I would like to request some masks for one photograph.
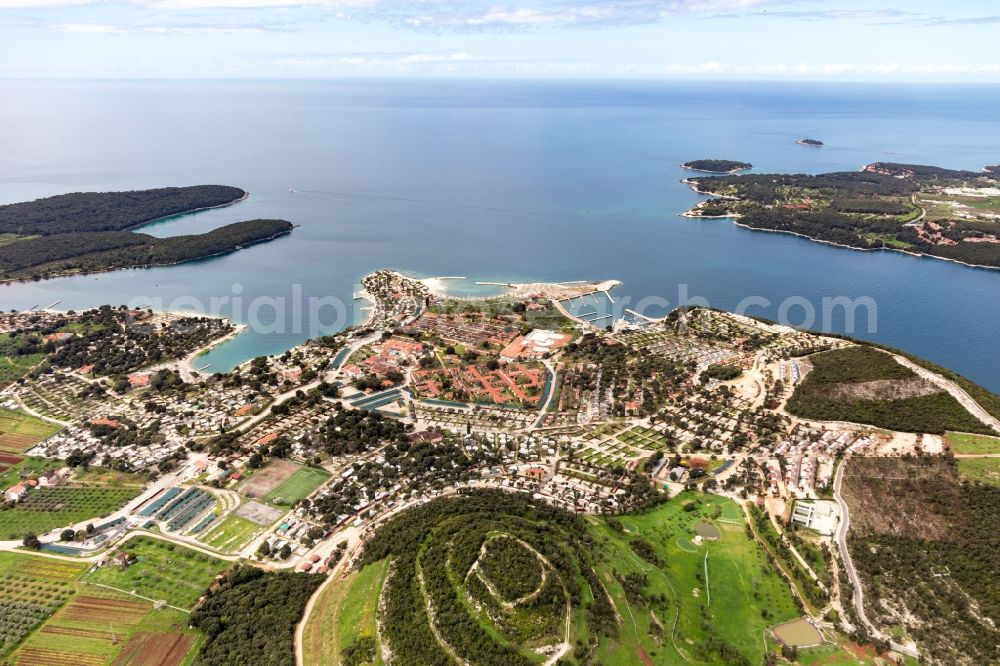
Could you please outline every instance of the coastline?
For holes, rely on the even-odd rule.
[[[197,359],[208,354],[216,348],[235,339],[239,336],[246,332],[250,327],[246,324],[237,324],[225,317],[217,316],[220,319],[234,327],[233,330],[222,337],[212,341],[207,345],[189,354],[182,362],[193,375],[204,376],[209,376],[214,373],[197,368],[194,364]],[[199,316],[192,313],[186,313],[175,311],[167,311],[173,314],[192,316]],[[202,315],[211,317],[216,315]]]
[[[0,286],[4,286],[22,283],[35,282],[71,277],[94,275],[131,270],[141,270],[177,266],[192,262],[230,254],[257,244],[269,242],[284,235],[288,235],[297,225],[293,225],[292,229],[280,231],[268,237],[252,241],[240,246],[226,250],[212,253],[175,262],[109,268],[101,270],[87,270],[57,273],[43,277],[0,278]]]
[[[124,229],[124,231],[133,231],[149,225],[169,220],[173,218],[196,213],[201,211],[217,209],[232,206],[247,200],[251,195],[248,191],[243,190],[242,196],[229,202],[218,204],[211,206],[203,206],[179,213],[159,217]]]
[[[696,194],[707,196],[711,196],[722,199],[731,200],[739,200],[738,197],[700,189],[701,184],[698,180],[690,178],[686,178],[679,181],[682,183],[689,186]]]
[[[938,256],[932,254],[915,252],[898,248],[886,247],[865,248],[853,246],[816,238],[808,235],[793,231],[749,226],[734,220],[733,224],[752,231],[757,231],[786,234],[802,238],[813,242],[825,244],[840,248],[864,252],[890,251],[905,254],[917,258],[933,259],[955,263],[971,268],[1000,271],[1000,267],[987,265],[974,264],[951,258]]]
[[[677,215],[692,219],[732,219],[734,224],[748,230],[787,234],[809,240],[813,242],[821,243],[835,247],[866,252],[891,251],[909,255],[914,257],[933,259],[950,262],[971,268],[1000,271],[1000,266],[975,264],[947,257],[926,253],[915,252],[898,248],[886,247],[866,248],[853,246],[817,238],[798,232],[786,230],[751,226],[738,221],[742,216],[736,213],[730,215],[710,216],[696,215],[691,212],[697,209],[697,205],[694,207]],[[691,179],[684,179],[680,182],[688,185],[695,193],[718,198],[739,201],[738,197],[719,194],[698,189],[698,181]]]

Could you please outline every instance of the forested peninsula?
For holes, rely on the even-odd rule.
[[[818,241],[864,250],[888,249],[951,260],[982,267],[1000,268],[1000,174],[988,169],[981,171],[954,170],[932,166],[877,162],[863,167],[860,171],[819,174],[753,174],[695,177],[684,180],[698,193],[715,196],[683,214],[689,217],[730,217],[747,228],[796,234]]]
[[[208,185],[123,192],[75,193],[45,198],[34,201],[0,206],[0,280],[36,279],[125,268],[169,265],[226,253],[288,233],[294,226],[285,220],[257,219],[230,224],[202,234],[159,238],[129,230],[157,219],[235,203],[248,196],[243,189],[227,186]]]

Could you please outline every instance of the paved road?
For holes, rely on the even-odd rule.
[[[885,640],[887,636],[871,624],[866,615],[863,604],[863,590],[854,568],[848,548],[846,539],[850,524],[849,508],[841,493],[841,488],[844,470],[849,462],[845,458],[838,467],[834,480],[834,495],[841,512],[841,519],[836,538],[842,561],[848,577],[853,586],[853,603],[859,619],[873,637]],[[893,641],[888,641],[891,649],[915,658],[919,658],[919,653],[913,646],[900,644]]]
[[[545,403],[539,408],[539,416],[535,423],[535,427],[540,427],[557,392],[555,383],[557,379],[557,374],[553,365],[548,359],[542,361],[542,362],[550,376],[552,382]]]
[[[981,406],[964,390],[953,382],[899,355],[893,355],[896,361],[915,372],[921,377],[943,389],[953,396],[961,405],[982,422],[1000,433],[1000,420],[989,413]]]

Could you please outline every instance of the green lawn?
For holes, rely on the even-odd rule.
[[[948,432],[946,435],[946,440],[953,453],[958,454],[1000,454],[1000,438],[981,435],[977,435],[962,433]]]
[[[706,661],[699,654],[699,646],[709,635],[732,646],[755,663],[761,663],[765,653],[764,632],[766,627],[798,616],[790,589],[768,562],[761,547],[746,535],[743,523],[714,522],[723,534],[721,540],[693,545],[693,524],[720,515],[736,516],[735,505],[732,501],[715,496],[687,493],[648,513],[619,517],[627,532],[621,535],[599,519],[592,519],[593,532],[603,540],[604,559],[598,570],[625,622],[617,641],[602,641],[598,653],[601,663],[610,665],[639,663],[636,651],[640,646],[654,662],[668,664]],[[669,602],[663,607],[641,607],[628,602],[615,574],[644,573],[648,581],[647,591],[653,595],[663,594]],[[628,545],[628,540],[640,535],[653,545],[664,566],[658,568],[639,558]],[[657,621],[666,628],[663,641],[654,639],[650,629]],[[696,511],[683,511],[683,504],[697,499]],[[712,654],[708,661],[718,661],[718,655]]]
[[[156,600],[163,600],[172,605],[182,608],[192,608],[216,577],[229,566],[226,562],[181,546],[150,537],[141,536],[132,539],[119,548],[137,557],[138,561],[123,569],[110,565],[102,567],[85,577],[85,582],[106,585],[119,590],[130,592]]]
[[[226,517],[223,521],[203,535],[199,540],[220,551],[229,553],[238,551],[260,533],[264,528],[249,520],[239,516],[234,513]]]
[[[39,534],[91,519],[96,522],[118,509],[139,492],[140,487],[80,486],[34,487],[26,497],[11,508],[0,510],[0,538],[18,539],[30,532]]]
[[[270,504],[291,505],[308,496],[331,476],[325,470],[309,467],[303,467],[275,488],[263,498]]]
[[[963,480],[976,481],[989,485],[1000,486],[1000,458],[959,458],[957,462],[958,473]]]

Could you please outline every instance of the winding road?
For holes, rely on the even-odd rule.
[[[847,545],[847,535],[850,524],[849,508],[841,493],[843,474],[849,459],[844,459],[838,467],[834,480],[834,496],[840,508],[841,518],[836,537],[838,547],[845,570],[853,588],[853,602],[858,618],[872,636],[884,640],[888,639],[885,634],[871,624],[866,615],[863,602],[863,589],[853,564]],[[919,654],[914,646],[901,644],[889,639],[889,645],[892,650],[908,655],[914,658],[919,658]]]

